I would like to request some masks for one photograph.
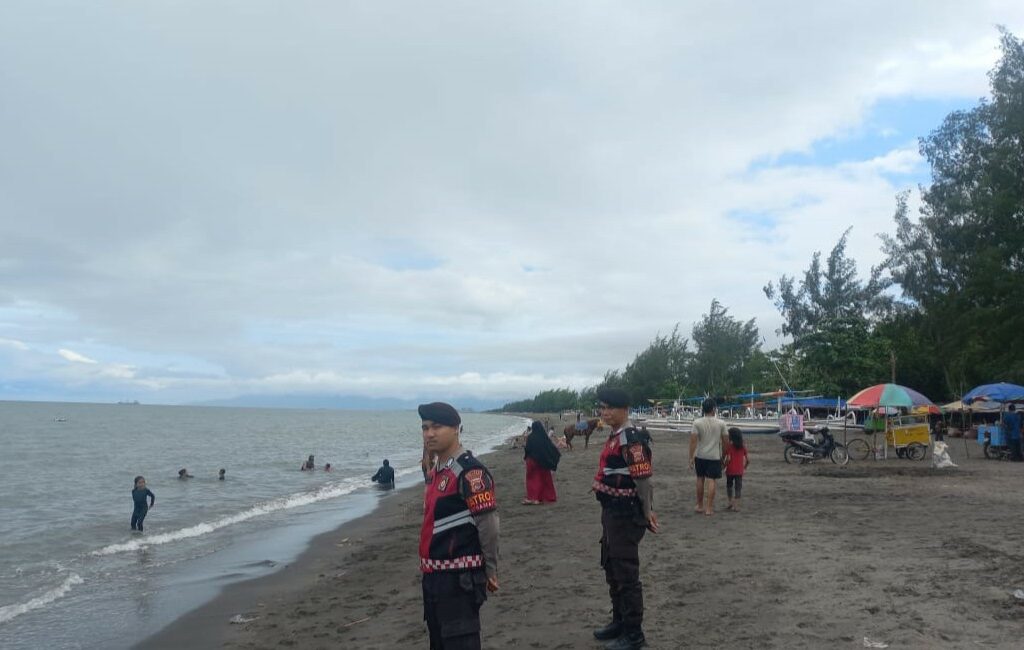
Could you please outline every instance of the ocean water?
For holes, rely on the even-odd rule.
[[[223,585],[264,574],[296,557],[312,537],[371,510],[380,498],[388,498],[368,481],[385,456],[396,469],[399,488],[421,480],[419,419],[414,411],[383,412],[0,402],[0,648],[127,648],[213,596]],[[485,452],[526,426],[520,417],[464,413],[463,444],[476,453]],[[129,531],[132,479],[142,474],[157,498],[140,536]],[[299,472],[302,461],[311,453],[316,455],[317,471]],[[196,477],[182,482],[175,475],[182,466]],[[219,467],[227,469],[225,481],[216,480]],[[329,473],[321,470],[328,461],[335,468]]]

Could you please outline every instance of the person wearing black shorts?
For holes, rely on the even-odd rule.
[[[714,460],[699,458],[694,458],[694,467],[696,475],[699,478],[715,480],[720,479],[722,475],[721,460]]]
[[[702,405],[703,417],[696,419],[693,424],[689,449],[689,466],[696,471],[696,504],[695,511],[709,516],[714,514],[714,500],[716,492],[716,480],[721,477],[723,452],[728,442],[728,431],[724,422],[716,417],[717,405],[713,398],[706,398]]]

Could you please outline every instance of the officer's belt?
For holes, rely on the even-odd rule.
[[[608,486],[596,480],[593,482],[592,489],[596,492],[600,492],[615,497],[636,497],[637,493],[635,488],[616,488]]]
[[[426,572],[467,569],[483,567],[484,563],[483,556],[479,554],[447,559],[421,558],[421,571]]]

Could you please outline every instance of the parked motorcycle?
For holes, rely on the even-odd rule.
[[[838,465],[846,465],[849,461],[849,453],[844,445],[837,443],[829,431],[828,427],[823,426],[811,431],[815,436],[813,440],[806,440],[803,433],[784,432],[779,434],[786,444],[784,451],[784,458],[787,463],[796,464],[802,464],[826,458]]]

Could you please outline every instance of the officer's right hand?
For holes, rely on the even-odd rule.
[[[647,527],[652,533],[657,534],[659,530],[659,524],[655,513],[651,512],[647,518]]]
[[[499,585],[497,576],[488,577],[486,587],[489,592],[493,593],[499,591]]]

